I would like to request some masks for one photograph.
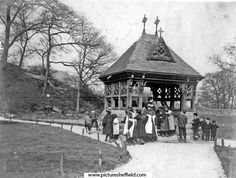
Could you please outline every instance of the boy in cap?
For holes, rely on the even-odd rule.
[[[198,114],[197,113],[193,113],[193,116],[194,118],[192,122],[193,134],[193,139],[196,140],[197,140],[199,135],[198,134],[199,127],[200,125],[200,121],[198,117]]]
[[[213,140],[213,142],[216,138],[216,135],[217,129],[220,127],[217,125],[215,120],[212,121],[211,130],[211,140]]]
[[[201,138],[202,136],[201,140],[205,140],[206,134],[205,128],[206,122],[205,116],[204,118],[203,116],[201,117],[200,118],[201,132]]]
[[[211,127],[210,118],[207,117],[206,119],[205,130],[206,137],[206,141],[209,141],[210,139],[210,135]]]

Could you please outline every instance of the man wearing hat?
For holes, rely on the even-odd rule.
[[[111,113],[111,111],[112,111],[110,107],[109,106],[106,110],[107,113],[104,117],[102,122],[103,128],[103,134],[105,134],[106,135],[105,140],[106,143],[108,138],[109,138],[109,142],[111,142],[113,131],[113,117]]]
[[[179,113],[178,122],[179,134],[180,138],[180,142],[181,142],[183,141],[182,137],[184,137],[184,141],[185,143],[186,141],[186,131],[187,117],[185,116],[186,112],[187,111],[181,111],[180,115]]]

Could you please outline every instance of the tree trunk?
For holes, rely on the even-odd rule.
[[[81,87],[81,83],[79,80],[78,85],[78,91],[77,96],[76,109],[76,113],[79,114],[80,108],[80,93]]]
[[[5,34],[3,48],[2,57],[1,55],[1,60],[2,60],[0,64],[0,102],[1,100],[0,112],[4,112],[4,113],[9,111],[8,100],[8,98],[6,92],[6,71],[8,55],[9,48],[10,32],[11,23],[10,22],[10,7],[8,4],[7,8],[6,17]]]
[[[47,55],[46,61],[47,59],[46,64],[46,70],[44,84],[43,90],[43,94],[46,94],[46,92],[48,81],[49,76],[50,62],[49,60],[50,56],[50,50]]]
[[[20,57],[20,61],[18,66],[21,68],[23,63],[24,57],[24,52],[22,52]]]
[[[23,47],[23,48],[20,58],[19,67],[21,68],[22,67],[25,54],[27,43],[27,41],[26,41]]]
[[[1,113],[5,113],[8,112],[9,108],[8,107],[7,97],[8,99],[6,92],[6,73],[3,67],[4,66],[1,60],[0,63],[0,111]]]

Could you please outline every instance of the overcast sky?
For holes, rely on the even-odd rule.
[[[107,41],[113,45],[119,57],[121,55],[141,36],[143,25],[141,21],[145,13],[148,19],[146,25],[146,33],[154,34],[155,30],[154,22],[157,15],[160,20],[159,26],[165,31],[163,36],[168,46],[174,50],[179,55],[189,64],[202,74],[213,71],[213,67],[207,58],[213,54],[220,54],[222,51],[222,47],[231,42],[235,42],[236,32],[236,2],[172,2],[152,0],[69,0],[61,0],[78,12],[82,12],[88,17],[107,39]]]

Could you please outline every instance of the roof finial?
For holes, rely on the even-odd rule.
[[[145,24],[147,20],[145,13],[142,21],[144,25],[143,28],[143,34],[147,33],[145,31]]]
[[[160,37],[162,37],[162,33],[164,32],[161,27],[158,31],[160,33]]]
[[[160,21],[158,18],[158,17],[157,15],[155,22],[153,23],[157,26],[156,27],[155,35],[158,36],[157,29],[158,25]]]

